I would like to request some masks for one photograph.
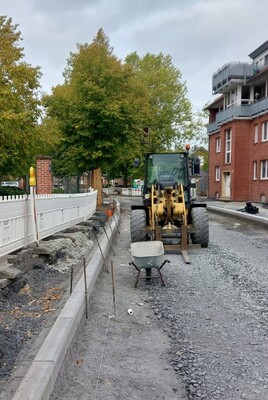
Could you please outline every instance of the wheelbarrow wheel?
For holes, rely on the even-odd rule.
[[[146,268],[146,278],[150,279],[152,275],[152,269],[150,268]]]

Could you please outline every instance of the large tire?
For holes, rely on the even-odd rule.
[[[191,234],[193,244],[201,244],[201,247],[207,247],[209,242],[209,227],[208,216],[207,211],[205,207],[196,207],[191,210],[192,224],[194,232]]]
[[[131,231],[131,243],[135,242],[144,241],[147,239],[146,230],[146,213],[144,209],[133,209],[131,213],[131,227],[130,225]]]

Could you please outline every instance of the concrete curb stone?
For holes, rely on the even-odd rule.
[[[262,216],[254,214],[254,215],[243,212],[236,210],[230,208],[233,207],[232,202],[229,206],[229,208],[216,205],[212,205],[208,204],[207,206],[207,210],[213,212],[224,214],[241,219],[250,221],[261,224],[267,227],[268,227],[268,211],[267,213],[267,217],[265,213],[261,215]]]

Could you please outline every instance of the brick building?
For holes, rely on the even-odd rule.
[[[219,95],[207,108],[209,115],[208,133],[209,137],[209,183],[208,194],[209,198],[221,198],[236,201],[268,202],[268,196],[268,40],[248,55],[253,60],[249,63],[243,62],[231,62],[226,64],[213,74],[212,81],[213,94]]]

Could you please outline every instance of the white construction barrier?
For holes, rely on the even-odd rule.
[[[22,248],[35,241],[43,239],[53,234],[88,219],[96,212],[97,191],[93,190],[91,192],[78,194],[63,194],[41,195],[35,195],[35,199],[34,203],[36,212],[32,212],[32,202],[30,196],[10,196],[0,197],[0,257]],[[35,225],[33,223],[33,218],[35,218]],[[36,232],[33,231],[36,225]]]

